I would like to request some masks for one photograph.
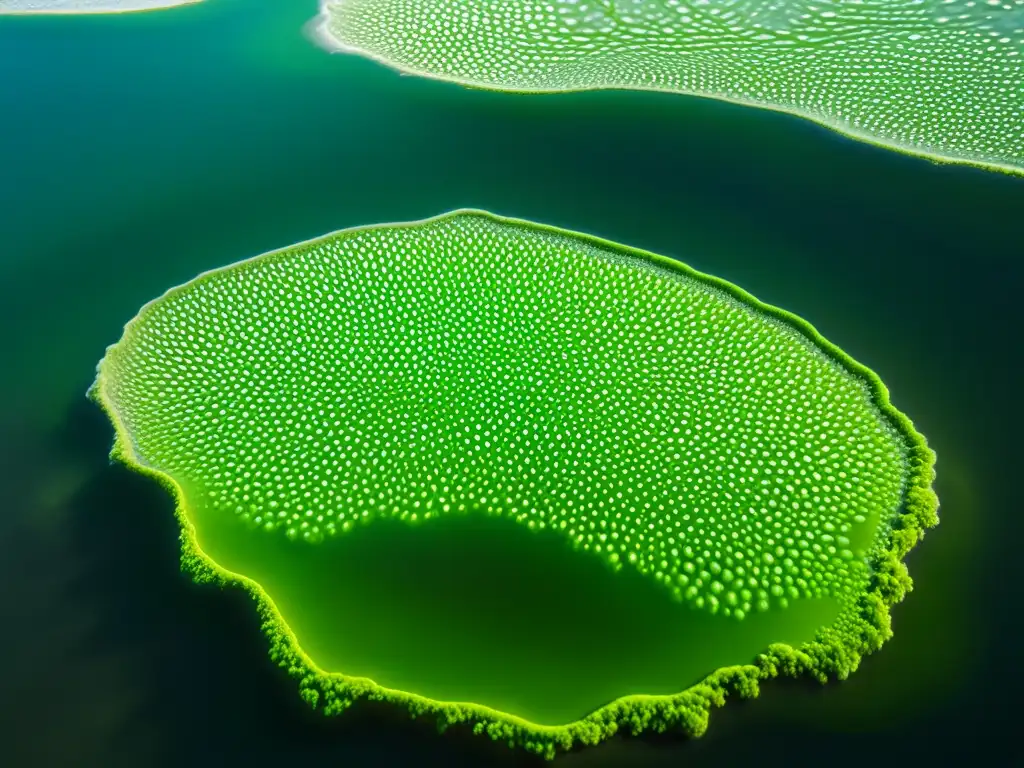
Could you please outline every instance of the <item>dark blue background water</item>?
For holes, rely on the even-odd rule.
[[[0,592],[4,632],[0,634],[0,763],[18,766],[273,765],[315,760],[338,765],[499,765],[529,762],[523,756],[456,732],[443,737],[389,709],[366,706],[332,722],[312,717],[270,661],[246,597],[194,587],[178,574],[175,524],[164,492],[105,460],[111,437],[104,418],[83,398],[96,362],[142,303],[200,271],[345,226],[421,218],[466,205],[584,231],[678,258],[800,315],[880,376],[938,453],[942,524],[909,560],[919,588],[894,613],[895,638],[848,681],[823,688],[796,683],[767,686],[761,700],[716,711],[707,737],[691,742],[671,737],[618,740],[562,758],[563,765],[788,765],[1015,764],[1023,753],[1012,739],[1020,631],[1020,420],[1024,179],[935,165],[852,142],[791,117],[690,98],[621,93],[526,97],[482,93],[396,75],[364,60],[324,54],[301,37],[301,25],[317,11],[313,0],[213,0],[178,11],[106,18],[0,18],[0,329],[5,347],[0,392]]]

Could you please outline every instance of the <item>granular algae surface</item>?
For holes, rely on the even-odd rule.
[[[642,88],[702,95],[797,113],[852,136],[913,154],[1018,172],[1024,171],[1024,0],[543,0],[326,0],[321,7],[319,38],[326,47],[360,53],[405,71],[481,87],[520,91],[562,91],[601,88]]]
[[[466,210],[423,222],[345,231],[203,275],[144,307],[101,363],[94,392],[118,427],[118,453],[126,462],[160,478],[177,492],[186,538],[186,565],[201,577],[243,581],[259,597],[277,658],[300,678],[305,697],[333,712],[373,691],[452,721],[483,721],[491,734],[549,754],[556,745],[600,739],[642,710],[647,728],[676,722],[699,734],[708,709],[730,690],[753,696],[758,680],[784,671],[843,676],[888,636],[887,608],[910,586],[900,559],[934,518],[930,453],[874,377],[790,315],[761,305],[734,287],[658,257],[571,233]],[[749,655],[678,696],[627,698],[569,725],[539,726],[484,699],[461,705],[439,703],[423,691],[384,691],[368,680],[346,678],[322,633],[309,645],[289,622],[289,604],[265,561],[246,574],[204,549],[204,532],[269,544],[312,561],[360,532],[366,523],[427,527],[457,518],[502,520],[544,539],[569,543],[619,578],[638,578],[688,610],[741,627],[757,618],[803,614],[811,604],[835,606],[815,639],[801,648],[775,647],[751,667]],[[307,614],[325,586],[306,583]]]

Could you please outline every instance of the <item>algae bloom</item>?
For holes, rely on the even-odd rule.
[[[358,52],[406,72],[487,88],[517,91],[565,91],[605,88],[643,89],[695,94],[795,113],[857,138],[913,154],[1016,172],[1024,169],[1024,0],[544,0],[325,0],[318,22],[318,38],[328,48]]]
[[[331,714],[360,698],[387,699],[447,725],[466,721],[491,736],[549,756],[575,742],[594,743],[624,727],[635,731],[676,727],[699,736],[712,708],[729,695],[756,696],[759,681],[784,673],[843,678],[890,636],[888,609],[911,585],[901,559],[936,520],[932,454],[874,375],[851,360],[802,321],[676,262],[586,236],[474,211],[459,211],[422,222],[346,230],[201,275],[145,306],[101,361],[92,393],[116,425],[116,457],[165,483],[177,496],[186,567],[199,579],[242,584],[256,596],[275,659],[299,680],[304,698]],[[345,669],[344,639],[358,629],[345,616],[322,632],[335,593],[374,587],[302,575],[303,562],[334,558],[332,547],[367,530],[402,529],[426,537],[430,528],[455,519],[502,520],[530,539],[556,538],[570,556],[601,564],[613,579],[642,579],[675,609],[715,618],[726,629],[785,619],[819,600],[836,609],[799,647],[771,642],[663,693],[623,689],[567,721],[538,723],[496,695],[441,699],[432,690],[399,690]]]

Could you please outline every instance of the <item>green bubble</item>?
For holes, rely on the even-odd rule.
[[[198,579],[242,584],[257,597],[274,658],[298,677],[306,699],[330,714],[370,695],[436,715],[442,723],[473,722],[491,736],[549,755],[576,742],[594,743],[630,721],[703,733],[710,707],[727,694],[755,695],[758,681],[784,673],[845,677],[889,636],[888,609],[911,585],[901,560],[926,527],[937,523],[931,452],[876,378],[792,315],[760,303],[738,288],[661,257],[591,237],[475,211],[459,211],[426,221],[347,230],[207,273],[147,304],[102,359],[92,393],[117,428],[114,456],[165,483],[178,497],[187,569]],[[711,671],[705,681],[672,696],[625,696],[568,725],[540,725],[479,702],[452,704],[320,668],[316,651],[303,648],[264,587],[274,576],[229,571],[201,548],[195,529],[208,525],[311,552],[378,519],[421,525],[462,514],[508,519],[537,535],[556,535],[619,572],[628,568],[692,609],[716,613],[737,624],[808,599],[831,599],[842,609],[827,633],[798,648],[774,644],[750,664]],[[861,519],[879,521],[866,555],[844,556],[819,545]],[[770,564],[790,540],[804,551],[793,576]],[[814,483],[817,503],[792,505]],[[309,584],[311,601],[325,587]]]
[[[617,0],[327,0],[322,4],[317,36],[326,47],[363,54],[405,72],[491,89],[527,92],[602,89],[641,89],[693,94],[797,114],[855,138],[911,154],[1017,173],[1024,171],[1024,0]]]

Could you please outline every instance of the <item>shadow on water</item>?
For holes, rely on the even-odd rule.
[[[177,532],[170,498],[156,484],[106,460],[112,433],[100,410],[83,399],[75,403],[58,430],[33,441],[28,427],[18,427],[17,451],[0,452],[8,513],[3,519],[0,587],[8,592],[0,648],[5,693],[14,706],[0,725],[6,765],[78,766],[273,765],[311,760],[348,765],[541,765],[536,759],[455,728],[439,738],[430,722],[414,721],[392,707],[361,703],[341,718],[325,719],[307,710],[296,695],[294,683],[270,662],[250,599],[240,591],[196,586],[179,571]],[[924,715],[840,733],[799,713],[812,710],[859,711],[882,689],[898,656],[917,656],[922,632],[905,623],[927,601],[927,591],[897,610],[897,636],[885,652],[868,658],[851,680],[823,687],[805,680],[769,683],[757,702],[734,702],[712,714],[712,726],[703,738],[689,741],[677,733],[614,738],[600,747],[574,751],[557,762],[566,766],[668,766],[690,761],[721,764],[785,755],[788,766],[816,765],[829,754],[842,766],[875,757],[881,743],[886,753],[879,766],[908,761],[937,728],[954,730],[961,717],[978,720],[986,709],[969,707],[953,718]],[[953,489],[941,488],[955,516]]]
[[[313,546],[242,526],[233,515],[225,519],[213,509],[197,515],[200,544],[216,563],[253,579],[269,593],[306,652],[322,668],[370,678],[387,687],[446,701],[473,701],[547,725],[570,722],[619,697],[631,694],[673,694],[695,683],[716,668],[747,662],[772,641],[801,643],[834,619],[839,607],[831,601],[797,601],[786,611],[753,612],[742,621],[675,603],[667,589],[630,566],[614,571],[597,556],[571,547],[560,532],[531,530],[508,518],[476,513],[447,516],[414,524],[383,518]]]
[[[47,607],[47,632],[32,632],[32,638],[51,637],[35,648],[34,662],[44,675],[26,670],[23,702],[34,708],[50,707],[52,740],[27,745],[18,764],[132,766],[215,765],[230,757],[231,764],[258,766],[309,760],[351,765],[539,765],[543,762],[455,727],[439,738],[432,722],[411,720],[405,712],[384,704],[361,702],[340,718],[325,718],[308,710],[297,695],[295,685],[267,656],[267,646],[250,599],[242,590],[195,585],[179,568],[178,530],[171,498],[155,483],[106,460],[112,433],[99,409],[84,400],[74,405],[60,428],[49,436],[50,462],[80,466],[82,479],[63,501],[59,542],[28,544],[25,567],[39,571],[42,557],[55,558],[50,580],[36,579],[36,602]],[[624,738],[618,737],[601,749],[587,749],[586,765],[616,764]],[[647,735],[625,739],[632,753],[646,745],[688,745],[681,735]],[[15,639],[11,654],[27,652]],[[563,760],[583,757],[575,751]],[[36,486],[46,478],[30,478]]]
[[[63,574],[45,603],[65,640],[61,647],[52,647],[51,670],[89,668],[88,682],[65,678],[66,691],[55,686],[40,692],[40,706],[55,699],[53,731],[63,736],[65,727],[91,727],[96,738],[78,736],[53,744],[30,744],[20,765],[82,766],[271,765],[309,761],[346,765],[406,765],[423,762],[450,765],[530,765],[537,761],[455,728],[440,739],[432,723],[411,720],[408,715],[383,704],[361,703],[340,718],[325,718],[310,711],[298,697],[294,682],[270,661],[251,600],[243,591],[195,585],[179,569],[178,529],[170,497],[154,482],[105,461],[112,435],[102,414],[89,402],[76,405],[54,437],[64,450],[89,466],[89,478],[66,500],[65,533],[57,569]],[[67,614],[86,616],[68,632]],[[54,673],[37,676],[45,683],[56,683]]]

